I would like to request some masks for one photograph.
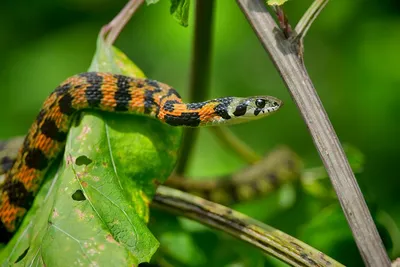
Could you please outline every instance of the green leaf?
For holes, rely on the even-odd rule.
[[[190,4],[190,0],[171,0],[171,4],[170,11],[171,15],[178,21],[178,23],[185,27],[189,26],[188,25],[189,10]]]
[[[125,54],[116,47],[105,44],[100,34],[97,41],[97,46],[95,54],[89,69],[91,71],[106,72],[110,72],[140,78],[145,78],[144,74]]]
[[[268,5],[272,6],[276,5],[278,6],[282,5],[289,0],[268,0],[267,3]]]
[[[149,216],[149,204],[158,184],[164,182],[171,172],[176,161],[181,134],[181,129],[168,126],[154,119],[138,115],[115,114],[104,112],[82,112],[76,119],[69,132],[66,147],[61,165],[54,165],[46,175],[46,180],[18,231],[0,254],[0,258],[4,264],[11,265],[72,266],[70,265],[136,266],[142,262],[148,262],[159,246],[158,242],[146,226]],[[105,71],[139,77],[145,76],[120,50],[106,45],[99,37],[97,49],[89,71]]]

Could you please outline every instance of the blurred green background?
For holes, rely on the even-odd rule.
[[[368,1],[331,1],[315,22],[305,40],[305,62],[310,75],[341,141],[356,146],[365,156],[366,162],[362,173],[357,175],[360,186],[384,238],[392,259],[400,256],[397,227],[400,223],[400,203],[398,196],[400,181],[396,166],[400,149],[399,102],[400,75],[398,66],[400,61],[400,3],[394,0]],[[64,79],[74,74],[87,70],[94,52],[98,32],[126,3],[121,0],[2,0],[0,6],[0,46],[1,56],[0,81],[0,139],[25,134],[46,96]],[[268,94],[281,98],[286,103],[281,112],[267,119],[230,127],[236,134],[259,153],[264,154],[278,144],[287,144],[302,157],[307,167],[321,166],[321,162],[305,125],[279,75],[234,1],[216,1],[211,89],[211,97],[231,95],[242,96]],[[303,192],[298,187],[279,191],[271,197],[236,206],[236,208],[308,243],[347,265],[362,266],[361,259],[336,200],[321,199]],[[116,44],[150,77],[174,86],[185,98],[189,80],[193,24],[193,4],[188,28],[181,27],[169,14],[170,1],[162,0],[159,4],[141,7],[122,33]],[[228,237],[190,225],[185,221],[180,221],[182,229],[190,229],[189,244],[179,239],[185,247],[193,247],[196,261],[180,262],[185,266],[280,266],[279,262],[263,256],[254,249]],[[199,176],[226,174],[247,165],[232,153],[225,150],[207,130],[202,129],[190,167],[189,174]],[[292,0],[285,7],[293,26],[313,1]],[[164,217],[167,222],[175,219],[164,214],[157,214],[159,225]],[[163,228],[158,227],[158,237],[168,243],[168,237],[162,236]]]

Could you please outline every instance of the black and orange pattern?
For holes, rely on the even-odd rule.
[[[33,123],[12,167],[6,172],[4,181],[0,185],[0,242],[8,241],[15,231],[32,203],[34,198],[40,187],[44,176],[51,164],[63,150],[72,118],[77,111],[85,109],[98,109],[113,112],[123,112],[148,115],[172,126],[187,126],[191,127],[227,123],[235,117],[243,116],[246,112],[246,107],[254,106],[255,110],[252,115],[256,116],[260,113],[276,111],[282,103],[273,97],[244,98],[226,97],[199,103],[184,104],[178,93],[168,85],[149,79],[138,79],[120,75],[105,73],[90,72],[80,74],[69,78],[55,89],[46,100],[34,123]]]

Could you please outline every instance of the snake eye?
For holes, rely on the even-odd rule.
[[[263,99],[257,99],[255,102],[256,106],[259,108],[264,108],[266,103],[267,102]]]

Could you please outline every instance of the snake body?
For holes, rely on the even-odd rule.
[[[108,73],[90,72],[72,76],[58,86],[45,101],[40,111],[31,127],[15,160],[5,174],[5,178],[0,184],[0,242],[6,242],[11,238],[31,205],[36,194],[39,190],[46,172],[57,157],[63,150],[73,115],[80,110],[89,109],[95,109],[113,112],[121,112],[146,115],[157,119],[172,126],[181,126],[194,127],[224,124],[233,124],[258,118],[268,115],[278,110],[282,103],[279,99],[269,96],[262,96],[242,98],[234,97],[227,97],[196,103],[183,103],[177,91],[166,84],[149,79],[141,79]]]

